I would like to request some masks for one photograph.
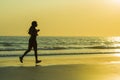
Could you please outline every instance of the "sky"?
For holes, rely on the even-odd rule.
[[[37,28],[41,30],[39,34],[41,36],[120,36],[120,0],[0,0],[0,36],[25,36],[29,35],[27,33],[32,21],[34,21],[34,20],[38,22],[38,26]]]

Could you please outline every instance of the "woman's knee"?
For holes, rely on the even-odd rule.
[[[29,52],[31,51],[31,48],[30,48],[26,51]]]

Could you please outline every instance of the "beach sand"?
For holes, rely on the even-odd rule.
[[[117,54],[105,54],[97,55],[99,54],[91,55],[87,54],[89,55],[81,55],[71,56],[73,55],[67,56],[39,56],[39,57],[42,61],[41,63],[36,65],[34,62],[34,56],[28,57],[26,56],[24,59],[24,63],[20,63],[18,57],[6,57],[0,58],[0,80],[120,80],[120,56]]]

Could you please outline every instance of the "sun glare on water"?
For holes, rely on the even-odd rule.
[[[117,53],[112,55],[115,55],[113,56],[120,57],[120,48],[119,50],[120,44],[120,37],[110,37],[106,39],[109,39],[107,40],[113,43],[112,45],[111,43],[111,46],[116,48],[117,49],[113,49],[113,52]]]
[[[115,55],[113,56],[120,57],[120,54],[113,54]]]
[[[108,37],[107,40],[111,42],[120,42],[120,37]]]

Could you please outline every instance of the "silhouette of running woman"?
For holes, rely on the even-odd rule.
[[[26,54],[32,50],[33,47],[35,57],[35,61],[36,63],[40,63],[41,61],[42,60],[38,60],[37,51],[37,43],[36,38],[38,34],[37,33],[41,30],[37,29],[36,30],[37,24],[37,22],[36,21],[32,21],[31,26],[29,29],[28,35],[29,33],[30,36],[29,41],[28,48],[23,55],[19,57],[21,63],[23,63],[23,59]]]

